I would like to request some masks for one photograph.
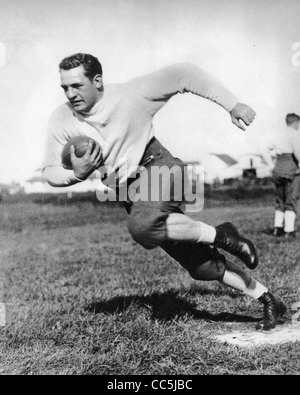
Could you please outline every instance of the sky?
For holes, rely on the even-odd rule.
[[[243,102],[253,107],[257,113],[256,121],[244,133],[232,125],[229,114],[220,107],[206,100],[190,94],[179,95],[171,99],[154,119],[156,135],[174,154],[185,160],[200,160],[211,152],[227,153],[235,157],[245,153],[261,150],[267,140],[283,126],[284,118],[288,112],[300,113],[300,66],[291,60],[298,54],[294,50],[300,47],[299,0],[68,0],[0,0],[1,11],[0,48],[0,183],[14,180],[22,183],[32,176],[35,170],[40,168],[44,150],[47,121],[52,111],[65,100],[59,81],[58,64],[63,57],[78,52],[87,52],[97,56],[103,65],[105,84],[124,82],[137,76],[149,73],[177,62],[192,62],[216,77]]]

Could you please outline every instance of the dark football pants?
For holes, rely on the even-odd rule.
[[[297,175],[298,169],[299,171],[297,160],[293,154],[282,154],[277,157],[276,164],[273,173],[274,181],[276,189],[276,209],[283,212],[288,211],[293,211],[297,214],[297,208],[300,190],[300,175]]]
[[[126,205],[127,211],[130,215],[128,223],[128,229],[134,240],[145,248],[150,249],[160,247],[183,266],[187,270],[194,279],[207,281],[223,279],[225,270],[225,259],[216,249],[202,243],[180,242],[174,242],[169,240],[167,235],[166,222],[170,213],[179,213],[183,214],[182,207],[184,196],[183,192],[185,179],[184,175],[185,167],[182,161],[173,157],[154,137],[148,145],[140,165],[145,169],[135,178],[130,180],[128,191],[129,200]],[[159,181],[153,174],[153,167],[157,176],[157,171],[163,171],[164,168],[172,169],[172,177],[161,177]],[[148,195],[148,199],[142,199],[135,201],[137,195],[141,195],[141,188],[147,184]],[[158,200],[151,199],[151,194],[156,197],[159,196]]]
[[[288,211],[294,211],[296,214],[298,210],[298,204],[300,188],[300,176],[298,175],[292,180],[285,178],[279,178],[275,180],[276,192],[276,209],[283,212]]]

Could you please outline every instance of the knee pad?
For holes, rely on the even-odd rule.
[[[226,259],[223,255],[219,254],[219,257],[215,257],[211,260],[207,262],[200,265],[194,269],[189,271],[190,275],[196,280],[207,281],[221,281],[224,276],[224,275],[226,268]]]

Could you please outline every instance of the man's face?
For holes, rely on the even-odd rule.
[[[78,112],[89,112],[92,108],[101,97],[102,79],[100,75],[96,75],[91,81],[88,77],[86,77],[84,68],[81,64],[79,67],[68,70],[60,70],[61,82],[61,86],[64,91],[66,96],[70,102],[73,108]]]

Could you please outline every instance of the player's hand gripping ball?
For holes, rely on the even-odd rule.
[[[78,158],[82,158],[85,154],[87,150],[90,141],[94,142],[93,143],[93,146],[92,151],[93,151],[96,145],[96,141],[86,136],[77,136],[72,138],[66,143],[66,144],[63,149],[61,159],[62,157],[62,163],[64,168],[70,170],[74,169],[73,168],[71,158],[71,146],[74,146],[75,150],[75,154]]]

